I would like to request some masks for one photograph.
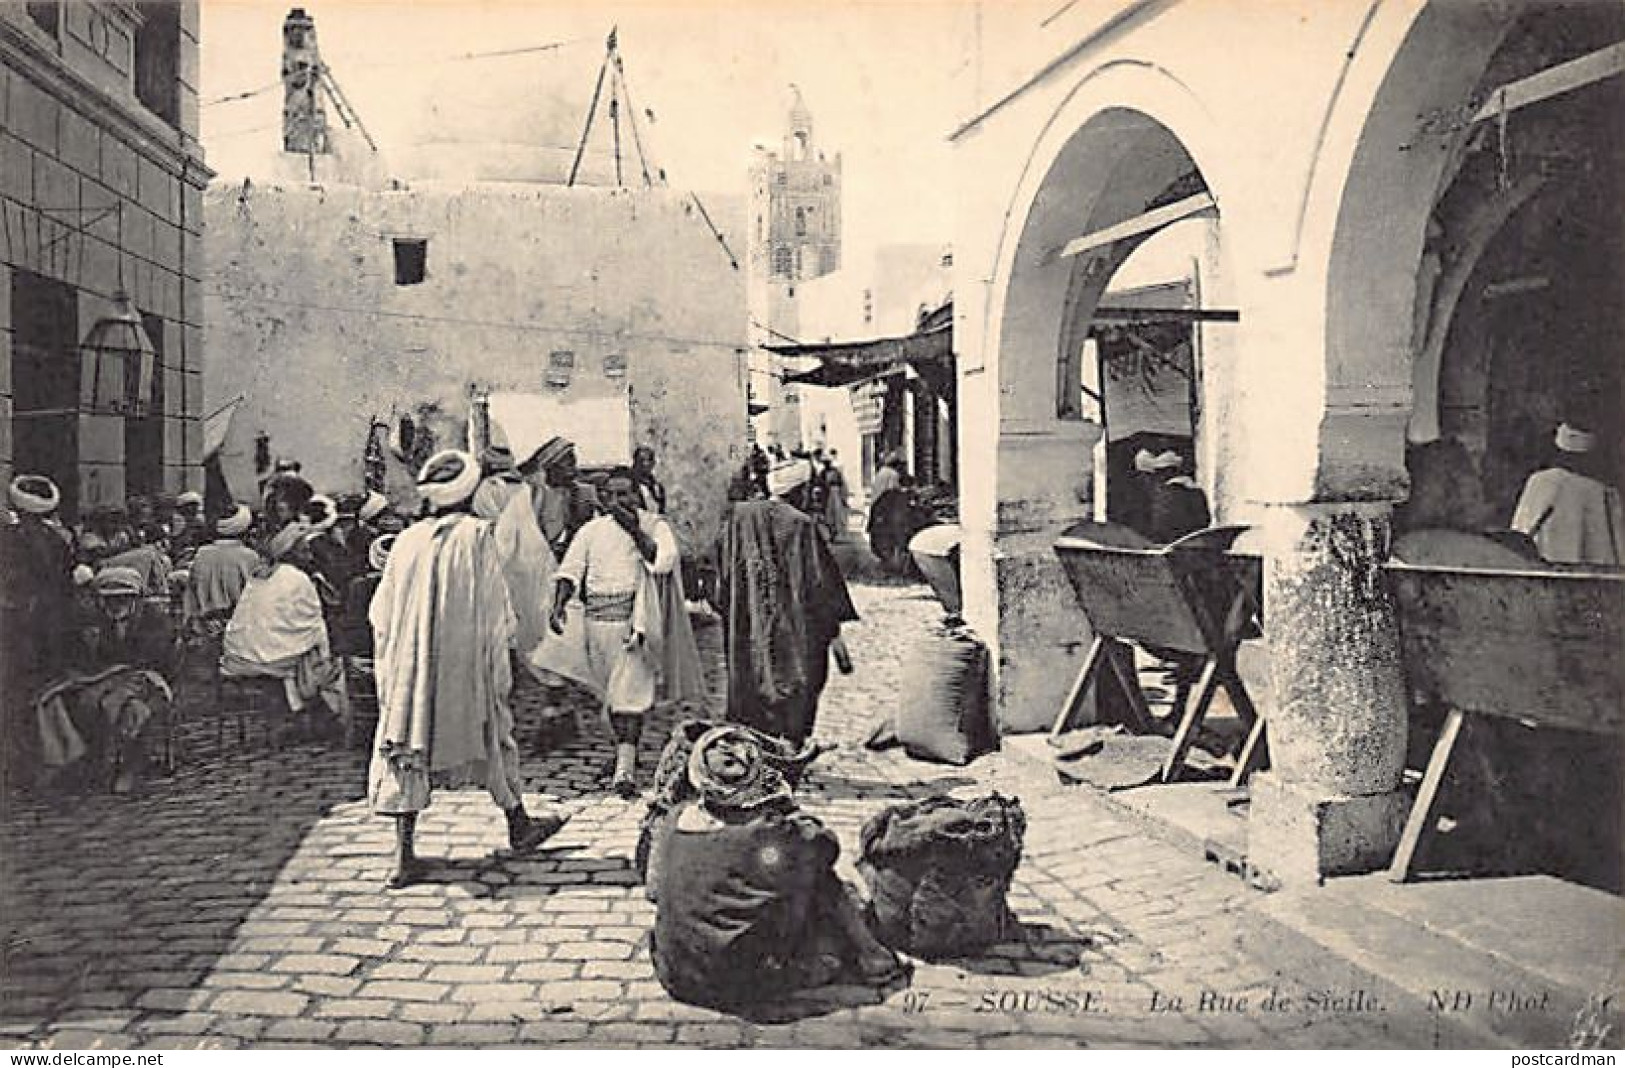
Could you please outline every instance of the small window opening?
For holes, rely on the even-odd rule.
[[[143,21],[135,37],[135,87],[137,98],[154,114],[172,126],[179,125],[179,77],[181,32],[179,4],[171,2],[143,2],[138,5]]]
[[[393,241],[395,280],[396,285],[415,285],[423,283],[426,277],[427,240],[398,238]]]
[[[41,29],[53,38],[58,36],[60,17],[60,0],[30,0],[26,5],[27,14]]]

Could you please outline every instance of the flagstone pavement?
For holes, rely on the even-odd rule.
[[[804,784],[803,805],[839,833],[847,879],[863,819],[886,804],[946,791],[966,796],[995,789],[1022,797],[1030,823],[1011,898],[1021,935],[972,959],[917,965],[910,981],[884,993],[833,987],[766,1006],[751,1019],[690,1007],[667,997],[651,971],[646,941],[653,915],[631,863],[642,806],[608,795],[602,776],[610,746],[591,722],[575,739],[542,738],[541,688],[525,687],[518,700],[529,807],[562,806],[574,818],[538,857],[507,858],[501,815],[479,791],[441,792],[419,825],[420,853],[438,860],[432,882],[392,894],[381,889],[392,839],[390,821],[370,816],[364,802],[364,744],[303,743],[275,749],[259,734],[218,747],[212,710],[191,700],[183,767],[135,796],[25,802],[0,828],[0,1044],[58,1048],[245,1048],[354,1046],[853,1047],[1431,1046],[1432,1036],[1398,1020],[1375,1016],[1213,1011],[1223,998],[1302,990],[1270,960],[1269,946],[1239,938],[1236,918],[1259,893],[1215,867],[1152,837],[1086,788],[1066,789],[999,753],[960,769],[862,748],[872,722],[896,705],[904,652],[941,614],[925,586],[859,582],[853,592],[864,620],[849,630],[857,673],[831,677],[817,733],[841,743]],[[648,779],[671,716],[661,714],[647,733],[641,761]],[[715,693],[720,686],[718,627],[699,630]]]

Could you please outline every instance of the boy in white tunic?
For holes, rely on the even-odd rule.
[[[678,561],[678,545],[667,521],[639,508],[639,491],[631,470],[620,467],[611,472],[603,487],[607,514],[592,519],[576,534],[557,570],[550,627],[558,639],[542,643],[542,666],[588,686],[605,703],[617,744],[612,788],[624,797],[636,796],[635,773],[636,748],[645,714],[654,704],[663,648],[660,602],[654,576],[670,573]]]

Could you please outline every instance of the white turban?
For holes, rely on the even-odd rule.
[[[1555,436],[1556,447],[1561,451],[1573,454],[1582,454],[1591,452],[1595,446],[1595,435],[1565,422],[1558,426]]]
[[[95,576],[95,572],[89,565],[79,564],[72,570],[72,579],[75,587],[82,587],[91,583]]]
[[[267,548],[267,554],[273,562],[282,560],[292,553],[295,549],[307,540],[311,533],[311,526],[298,520],[287,524],[272,537]]]
[[[473,495],[481,480],[479,465],[471,454],[460,450],[445,450],[433,456],[424,464],[417,481],[418,490],[434,509],[441,510],[455,506],[467,500]]]
[[[376,538],[368,548],[368,558],[369,564],[373,570],[382,571],[387,563],[388,558],[397,540],[397,535],[387,534]]]
[[[1137,471],[1144,473],[1154,473],[1164,470],[1178,468],[1182,462],[1180,455],[1171,449],[1158,454],[1152,454],[1149,450],[1141,449],[1136,454],[1134,458],[1134,464]]]
[[[769,493],[775,496],[781,496],[808,482],[812,474],[811,462],[801,459],[796,459],[777,464],[766,474]]]
[[[219,518],[215,524],[218,534],[223,537],[235,537],[246,532],[252,524],[252,514],[247,507],[239,504],[232,512]]]
[[[357,516],[361,521],[366,522],[371,520],[379,515],[388,508],[388,500],[377,492],[369,492],[358,510]]]
[[[311,535],[319,534],[328,530],[336,524],[338,517],[338,511],[337,506],[331,498],[325,495],[317,494],[312,497],[306,507],[307,513],[311,514]],[[319,507],[322,517],[316,518],[314,514]]]
[[[17,476],[10,484],[9,494],[12,504],[21,512],[38,515],[45,515],[55,511],[60,503],[60,490],[50,479],[43,476],[26,474]]]
[[[188,491],[181,493],[176,499],[177,506],[202,506],[204,500],[201,494],[195,491]]]

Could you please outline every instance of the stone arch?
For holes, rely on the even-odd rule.
[[[1086,333],[1094,310],[1114,272],[1150,234],[1122,240],[1092,256],[1059,257],[1066,241],[1144,212],[1147,207],[1204,189],[1221,205],[1226,184],[1223,156],[1211,116],[1184,84],[1160,66],[1123,59],[1103,66],[1082,77],[1046,121],[1022,170],[999,241],[985,319],[986,372],[998,377],[1000,402],[999,528],[1006,530],[1039,530],[1081,515],[1087,494],[1089,434],[1079,423],[1060,418],[1057,400],[1058,367]]]
[[[1313,299],[1304,314],[1320,316],[1311,333],[1324,339],[1324,410],[1317,443],[1312,500],[1394,500],[1406,495],[1405,427],[1410,418],[1415,387],[1416,309],[1430,216],[1459,154],[1476,87],[1523,5],[1515,0],[1465,4],[1443,0],[1414,0],[1379,7],[1329,117],[1312,178],[1297,261]]]

